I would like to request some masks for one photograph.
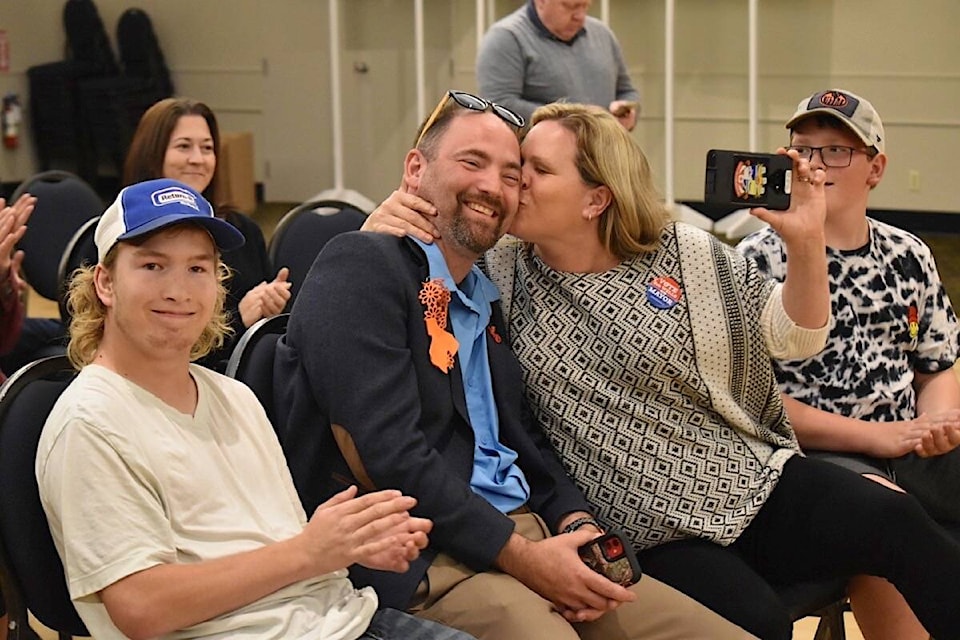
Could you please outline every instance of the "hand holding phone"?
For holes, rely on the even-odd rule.
[[[618,118],[622,117],[627,115],[631,109],[636,109],[639,105],[639,103],[634,101],[621,101],[621,104],[618,105],[615,110],[611,111],[612,115]]]
[[[624,586],[632,585],[639,581],[642,576],[641,568],[632,547],[623,534],[615,530],[611,530],[604,534],[579,547],[578,552],[581,558],[587,566],[614,582]]]
[[[793,161],[789,156],[777,154],[764,154],[713,149],[707,152],[704,194],[705,202],[743,207],[763,207],[774,210],[785,210],[790,208],[793,172]]]

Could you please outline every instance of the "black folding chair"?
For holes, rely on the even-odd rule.
[[[74,234],[87,221],[103,213],[104,206],[100,197],[92,187],[75,175],[64,171],[47,171],[33,176],[22,183],[15,191],[10,200],[15,201],[24,193],[29,193],[37,197],[36,206],[28,222],[27,230],[17,246],[25,251],[23,269],[26,280],[39,295],[49,300],[57,300],[59,293],[58,271],[61,257]]]
[[[28,610],[45,626],[57,632],[62,640],[75,636],[90,636],[69,598],[62,562],[56,550],[40,500],[35,474],[35,458],[40,435],[49,412],[63,391],[75,377],[75,372],[65,356],[55,356],[30,363],[17,371],[0,388],[0,485],[3,489],[0,493],[0,580],[10,619],[8,637],[12,640],[22,640],[29,637]]]
[[[70,316],[67,306],[67,297],[70,279],[75,270],[81,267],[97,264],[98,258],[98,252],[94,240],[94,235],[100,216],[96,216],[83,224],[76,232],[68,243],[61,257],[58,269],[58,301],[61,320],[65,326],[69,325]]]
[[[849,609],[846,593],[846,581],[842,579],[828,580],[800,583],[779,588],[778,593],[790,612],[793,621],[806,617],[818,617],[820,621],[813,640],[844,640],[845,636],[844,612]]]
[[[331,238],[340,233],[358,230],[366,219],[366,214],[348,203],[335,200],[315,200],[306,202],[292,209],[279,221],[268,246],[268,253],[271,264],[278,268],[286,266],[290,269],[291,297],[288,308],[292,305],[306,276],[316,257]]]
[[[261,319],[249,327],[236,343],[229,359],[225,374],[244,383],[253,390],[272,422],[274,418],[273,383],[274,353],[277,342],[285,333],[290,314],[285,313],[275,316]]]

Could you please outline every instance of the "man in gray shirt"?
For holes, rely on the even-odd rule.
[[[586,15],[592,0],[530,0],[527,4],[491,26],[481,43],[477,61],[477,78],[480,94],[515,111],[528,120],[537,107],[559,100],[599,105],[608,108],[629,131],[634,128],[639,108],[639,94],[630,81],[619,44],[610,29],[600,21]]]

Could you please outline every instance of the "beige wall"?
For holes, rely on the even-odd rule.
[[[960,212],[952,154],[960,145],[960,5],[952,0],[809,0],[803,4],[764,0],[760,1],[760,148],[772,150],[787,139],[782,125],[802,96],[835,85],[868,96],[885,118],[889,159],[888,173],[871,200],[874,207]],[[129,6],[140,6],[151,15],[179,93],[204,100],[215,109],[225,130],[253,130],[256,142],[256,175],[266,186],[268,200],[300,200],[332,185],[327,0],[96,0],[111,38],[118,15]],[[345,185],[376,200],[385,197],[397,182],[401,161],[417,123],[413,30],[413,0],[340,0],[341,65],[345,135]],[[716,147],[747,147],[747,0],[676,0],[675,193],[677,199],[701,199],[704,151]],[[621,40],[632,77],[644,96],[642,117],[635,135],[648,153],[658,175],[664,176],[663,38],[663,0],[610,0],[611,23]],[[474,90],[475,0],[424,0],[428,108],[447,86]],[[15,91],[27,99],[25,68],[60,58],[64,38],[60,20],[62,0],[3,0],[0,4],[0,28],[9,32],[12,71],[0,75],[0,92]],[[19,180],[34,171],[32,152],[27,141],[16,153],[0,149],[0,180]],[[496,0],[490,11],[497,18],[519,6],[519,0]],[[909,171],[920,173],[920,191],[909,190]],[[598,16],[600,0],[594,1],[593,13]]]

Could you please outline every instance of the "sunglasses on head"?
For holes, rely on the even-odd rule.
[[[483,112],[489,109],[496,115],[508,124],[519,129],[523,127],[525,123],[524,118],[515,112],[501,105],[489,101],[469,93],[450,89],[437,105],[427,120],[418,137],[415,147],[419,146],[427,132],[434,123],[442,111],[448,100],[452,98],[459,106],[474,111]]]

